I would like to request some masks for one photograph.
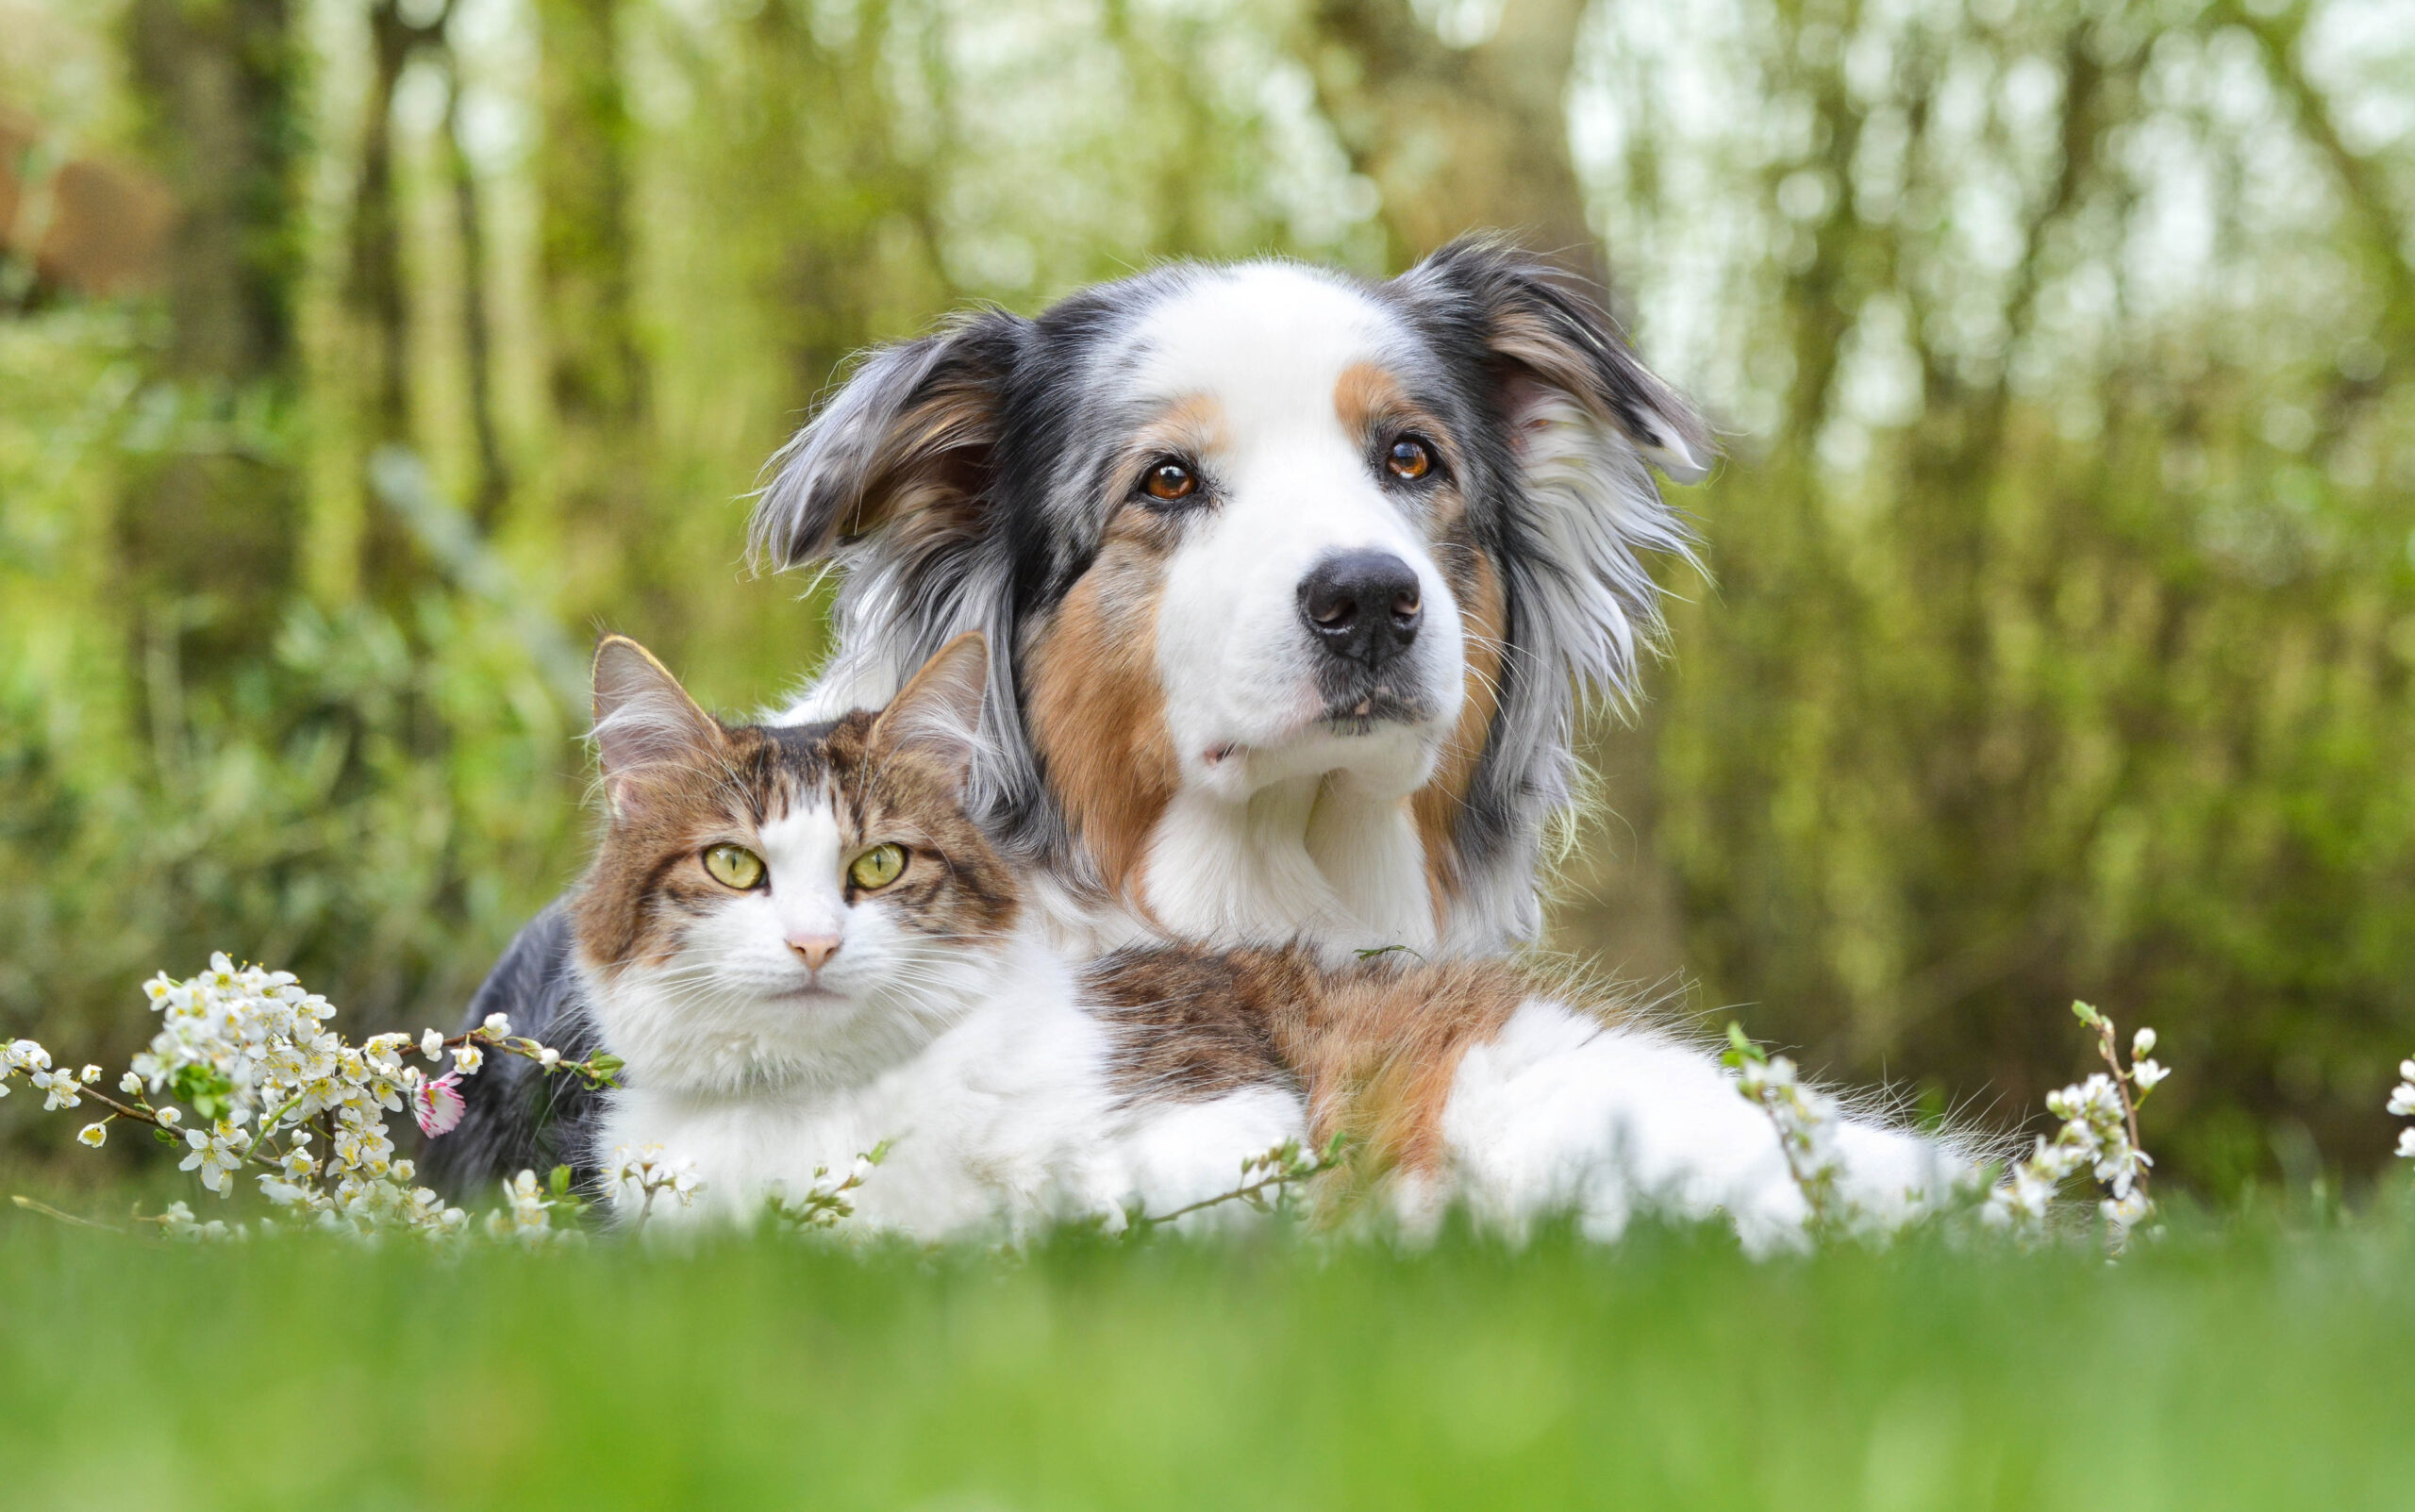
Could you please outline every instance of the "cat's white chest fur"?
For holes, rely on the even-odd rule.
[[[1077,1004],[1077,983],[1054,955],[1032,940],[1008,953],[988,975],[989,990],[954,1023],[891,1068],[849,1086],[800,1085],[726,1092],[648,1086],[641,1064],[631,1064],[633,1086],[612,1094],[597,1154],[658,1144],[670,1161],[691,1161],[704,1185],[691,1210],[657,1201],[653,1217],[753,1222],[773,1192],[805,1193],[824,1171],[844,1173],[859,1156],[886,1141],[888,1155],[850,1197],[858,1224],[929,1238],[982,1234],[1010,1237],[1050,1222],[1095,1215],[1113,1221],[1134,1201],[1151,1213],[1165,1213],[1232,1188],[1241,1160],[1305,1133],[1301,1103],[1288,1088],[1261,1088],[1197,1103],[1130,1102],[1113,1081],[1107,1030]],[[619,1206],[636,1200],[627,1188],[612,1195]]]

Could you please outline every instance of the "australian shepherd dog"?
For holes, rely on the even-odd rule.
[[[1468,239],[1383,283],[1286,261],[1169,266],[1075,293],[1034,319],[984,310],[872,355],[776,458],[752,520],[754,551],[776,569],[829,563],[841,573],[834,656],[785,723],[882,705],[932,655],[964,631],[983,631],[992,656],[972,806],[1028,876],[1062,948],[1083,957],[1154,939],[1237,946],[1306,942],[1332,960],[1395,946],[1427,955],[1500,954],[1540,931],[1540,840],[1549,815],[1571,800],[1573,722],[1581,697],[1630,693],[1639,655],[1662,630],[1649,556],[1688,552],[1688,531],[1654,479],[1701,480],[1714,456],[1709,431],[1685,401],[1640,362],[1598,303],[1547,264],[1493,240]],[[580,1108],[550,1107],[522,1062],[477,1078],[471,1119],[430,1153],[455,1185],[554,1158]],[[473,1005],[558,1043],[575,1039],[558,907],[524,931]]]

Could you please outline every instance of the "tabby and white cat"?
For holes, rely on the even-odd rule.
[[[1299,1101],[1288,1088],[1258,1081],[1209,1097],[1149,1097],[1114,1073],[1125,1030],[1084,1007],[1076,973],[1049,949],[1011,872],[959,804],[989,665],[979,635],[945,646],[884,710],[805,726],[728,726],[705,714],[652,656],[627,639],[607,639],[595,661],[595,734],[611,818],[594,863],[572,904],[575,963],[593,1026],[626,1067],[596,1132],[600,1151],[654,1144],[698,1167],[707,1212],[751,1220],[775,1187],[802,1193],[822,1166],[840,1171],[884,1140],[893,1153],[854,1201],[860,1221],[929,1237],[1116,1211],[1129,1200],[1162,1213],[1231,1188],[1242,1161],[1303,1132]]]
[[[893,1154],[854,1198],[859,1220],[932,1238],[1141,1206],[1161,1214],[1230,1189],[1242,1161],[1286,1140],[1349,1136],[1360,1171],[1382,1174],[1391,1209],[1415,1221],[1454,1200],[1511,1227],[1547,1210],[1574,1209],[1587,1231],[1607,1238],[1644,1206],[1694,1218],[1724,1211],[1757,1249],[1798,1234],[1807,1212],[1769,1122],[1711,1057],[1672,1037],[1544,986],[1507,961],[1424,963],[1400,953],[1327,970],[1307,950],[1131,949],[1076,967],[1054,954],[1015,874],[960,805],[989,662],[976,633],[945,646],[884,710],[805,726],[728,726],[707,715],[635,641],[608,639],[596,657],[596,735],[611,821],[570,916],[586,1014],[626,1070],[597,1131],[600,1150],[657,1143],[700,1169],[709,1212],[750,1218],[775,1184],[794,1191],[885,1140]],[[1933,1143],[1857,1120],[1842,1129],[1846,1193],[1868,1210],[1899,1214],[1922,1204],[1960,1163]]]

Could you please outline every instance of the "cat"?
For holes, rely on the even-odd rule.
[[[571,899],[568,920],[582,1007],[602,1045],[625,1064],[592,1133],[594,1167],[620,1149],[661,1145],[666,1162],[691,1161],[703,1182],[697,1212],[741,1222],[885,1142],[891,1153],[852,1201],[858,1222],[931,1238],[1024,1231],[1058,1220],[1170,1212],[1234,1188],[1241,1163],[1302,1134],[1302,1101],[1280,1078],[1254,1077],[1214,1095],[1154,1096],[1116,1072],[1139,1025],[1088,1009],[1076,972],[1049,947],[1017,877],[962,806],[990,658],[977,632],[944,646],[884,709],[802,726],[727,725],[706,713],[641,645],[608,638],[595,657],[594,730],[609,818],[591,868]],[[616,1205],[638,1196],[626,1184],[607,1188]]]
[[[932,1238],[1184,1208],[1232,1189],[1242,1162],[1284,1142],[1347,1149],[1380,1220],[1426,1229],[1454,1204],[1509,1230],[1565,1210],[1591,1236],[1612,1238],[1640,1211],[1727,1220],[1756,1251],[1795,1242],[1810,1214],[1768,1118],[1713,1058],[1612,997],[1570,990],[1510,960],[1426,961],[1396,952],[1330,968],[1307,946],[1224,950],[1178,944],[1135,946],[1077,965],[1055,953],[1021,880],[962,805],[989,660],[977,632],[943,647],[886,708],[806,726],[728,726],[710,716],[635,641],[608,638],[596,656],[595,734],[610,820],[567,917],[583,1014],[626,1070],[593,1135],[597,1154],[655,1143],[700,1170],[706,1212],[739,1220],[885,1141],[894,1152],[852,1198],[859,1221]],[[1951,1145],[1848,1117],[1836,1129],[1843,1197],[1884,1222],[1923,1211],[1970,1165]]]

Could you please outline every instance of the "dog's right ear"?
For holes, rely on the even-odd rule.
[[[970,527],[998,434],[1003,384],[1025,323],[1009,314],[993,311],[967,316],[934,335],[874,350],[824,408],[771,460],[774,475],[758,495],[750,526],[750,550],[758,561],[781,570],[810,562],[868,533],[896,525],[944,536]]]

